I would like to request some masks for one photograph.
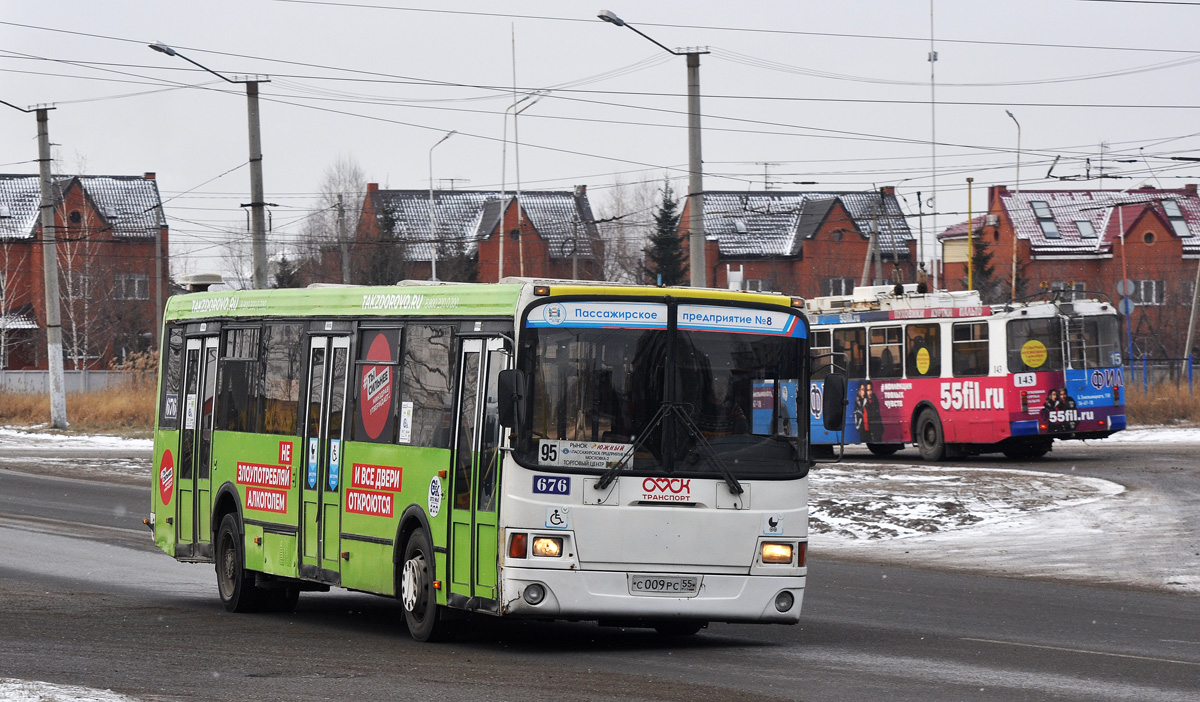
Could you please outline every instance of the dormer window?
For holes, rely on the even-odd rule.
[[[1175,234],[1182,238],[1189,238],[1191,234],[1180,207],[1177,201],[1173,200],[1163,200],[1161,204]]]
[[[1079,233],[1082,238],[1096,238],[1097,236],[1095,228],[1089,220],[1076,220],[1075,224]]]
[[[10,218],[12,217],[10,209],[8,205],[0,205],[0,218]]]
[[[1053,217],[1050,207],[1046,201],[1031,201],[1031,205],[1040,227],[1047,238],[1057,239],[1061,237]]]

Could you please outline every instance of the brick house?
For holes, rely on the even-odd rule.
[[[168,295],[168,230],[154,173],[139,176],[56,176],[53,182],[64,362],[67,369],[105,369],[128,354],[157,346],[157,294]],[[39,177],[35,175],[0,175],[0,369],[46,369],[45,300]],[[162,278],[156,281],[156,240],[160,247]]]
[[[445,280],[464,280],[471,268],[479,282],[493,282],[504,276],[594,279],[602,278],[603,247],[584,185],[569,191],[521,191],[518,205],[516,194],[496,191],[434,190],[431,222],[430,194],[428,190],[382,190],[373,182],[368,187],[355,234],[352,268],[370,283],[393,283],[401,279],[429,279],[436,250],[438,278]],[[505,234],[503,276],[499,276],[500,234]]]
[[[891,282],[893,265],[899,266],[904,282],[915,281],[914,256],[915,241],[892,187],[876,192],[709,191],[704,193],[707,284],[714,287],[775,291],[806,297],[847,294],[860,282],[872,227],[878,226],[880,273],[872,263],[870,277],[873,283]],[[679,229],[687,245],[689,207],[685,203]]]
[[[1003,186],[991,186],[985,213],[972,221],[973,243],[983,242],[994,255],[993,266],[1002,286],[999,302],[1010,297],[1014,235],[1016,244],[1018,295],[1049,289],[1103,293],[1118,305],[1118,282],[1126,278],[1132,281],[1134,354],[1177,358],[1182,356],[1200,251],[1200,196],[1194,183],[1179,189],[1138,188],[1127,191],[1103,190],[1022,190],[1018,193]],[[943,285],[949,289],[965,289],[968,234],[965,221],[939,234],[944,260]]]

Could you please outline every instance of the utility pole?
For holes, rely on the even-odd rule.
[[[578,271],[578,228],[579,222],[578,213],[573,215],[572,226],[573,224],[572,237],[572,280],[579,280]]]
[[[341,282],[344,284],[350,284],[350,279],[349,246],[345,230],[345,213],[344,208],[343,195],[339,193],[337,197],[337,220],[339,243],[341,255]]]
[[[686,56],[688,89],[688,162],[689,181],[687,198],[689,241],[689,261],[690,283],[692,287],[706,287],[706,277],[703,187],[703,166],[701,148],[700,91],[699,69],[700,65],[700,55],[710,53],[707,49],[693,48],[672,50],[629,24],[610,11],[602,10],[597,17],[618,27],[626,27],[673,55]]]
[[[1011,272],[1011,288],[1010,299],[1016,300],[1017,270],[1017,239],[1016,228],[1012,227],[1013,234]],[[1017,127],[1016,181],[1016,195],[1020,195],[1020,166],[1021,144],[1021,127],[1019,122],[1011,111],[1006,110],[1007,115],[1013,120]]]
[[[263,289],[267,286],[266,218],[263,188],[262,159],[259,108],[259,83],[271,81],[267,76],[256,76],[252,78],[231,79],[189,58],[161,42],[154,42],[149,48],[172,57],[178,57],[232,84],[244,84],[246,88],[249,130],[250,171],[251,183],[251,202],[241,206],[251,208],[252,253],[253,259],[253,284],[256,289]]]
[[[973,231],[972,192],[973,176],[966,179],[968,186],[968,202],[967,239],[968,246],[967,263],[968,278],[967,285],[967,290],[973,290]]]

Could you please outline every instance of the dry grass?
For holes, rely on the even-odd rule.
[[[105,391],[68,394],[66,400],[68,424],[72,430],[95,433],[107,433],[135,437],[150,437],[152,433],[157,392],[155,387],[157,358],[155,353],[133,355],[126,363],[114,366],[114,370],[124,371],[125,377],[119,387]],[[35,394],[0,393],[0,424],[23,426],[47,425],[50,416],[49,395]]]
[[[1165,382],[1150,386],[1149,393],[1143,393],[1141,384],[1126,386],[1126,412],[1129,424],[1148,425],[1166,425],[1177,424],[1192,425],[1200,423],[1200,387],[1196,387],[1193,394],[1189,394],[1186,381],[1178,387],[1173,383]]]

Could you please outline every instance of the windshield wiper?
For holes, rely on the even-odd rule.
[[[620,459],[604,472],[594,486],[598,490],[606,489],[617,476],[619,472],[650,435],[655,427],[659,425],[667,415],[673,414],[679,418],[683,426],[695,441],[707,450],[732,493],[736,495],[744,494],[744,489],[719,454],[685,410],[685,403],[663,402],[638,440],[624,453]]]

